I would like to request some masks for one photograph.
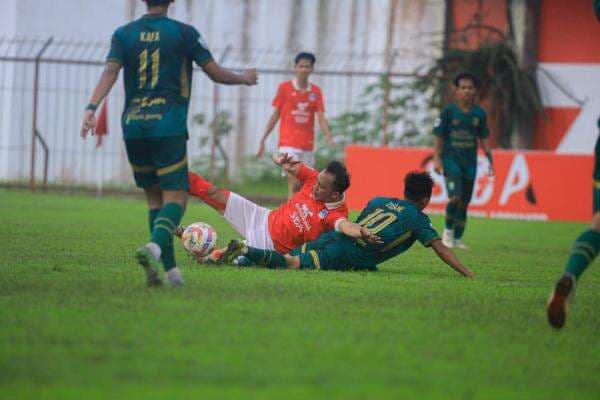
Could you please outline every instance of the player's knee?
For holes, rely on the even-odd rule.
[[[291,269],[300,269],[300,259],[298,256],[294,256],[287,254],[283,256],[285,257],[287,267]]]
[[[460,196],[452,196],[449,200],[449,202],[456,206],[456,207],[460,207],[462,204],[462,200]]]
[[[597,232],[600,232],[600,212],[596,212],[593,217],[592,220],[591,225],[591,229],[592,229]]]
[[[170,190],[166,191],[163,191],[163,197],[164,203],[175,203],[179,205],[185,209],[187,203],[187,199],[188,195],[187,191],[181,190]]]

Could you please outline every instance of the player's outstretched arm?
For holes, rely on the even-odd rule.
[[[282,154],[273,154],[273,162],[280,167],[285,171],[293,176],[297,176],[300,166],[301,162],[296,160],[290,155],[287,152]]]
[[[444,245],[440,239],[436,239],[431,245],[432,249],[435,251],[439,258],[452,268],[458,272],[466,277],[473,278],[474,274],[462,264],[458,258],[448,247]]]
[[[121,68],[121,64],[117,62],[108,62],[105,67],[86,108],[84,114],[81,131],[81,136],[84,140],[91,129],[92,133],[96,126],[95,109],[107,95],[118,78],[119,73]]]
[[[485,154],[488,159],[489,163],[489,167],[488,174],[490,176],[494,176],[494,171],[493,160],[490,143],[488,138],[483,138],[485,139],[480,139],[480,145]]]
[[[443,139],[439,136],[435,136],[434,139],[433,151],[433,155],[434,169],[436,173],[441,174],[443,173],[443,166],[441,157],[443,144]]]
[[[239,74],[228,69],[222,67],[213,60],[202,65],[203,71],[208,75],[210,79],[217,83],[229,85],[246,85],[251,86],[257,84],[258,74],[256,69],[246,69]]]
[[[340,232],[349,237],[359,239],[363,239],[371,243],[381,243],[381,239],[378,235],[374,234],[370,231],[362,226],[356,223],[345,220],[341,220],[337,225],[336,229]]]

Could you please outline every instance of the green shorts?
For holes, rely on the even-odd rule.
[[[594,214],[600,212],[600,181],[594,181],[593,194],[593,212]]]
[[[330,232],[320,236],[315,240],[304,244],[292,250],[289,254],[300,258],[300,269],[314,269],[343,271],[354,270],[376,270],[376,265],[357,265],[357,257],[350,256],[358,251],[355,244],[348,240],[340,240],[335,238],[336,232]]]
[[[160,137],[125,139],[125,145],[128,158],[132,168],[136,185],[141,188],[147,188],[157,184],[164,190],[184,190],[189,190],[187,159],[187,136],[177,136],[173,137]]]
[[[472,195],[474,186],[474,179],[467,179],[463,176],[459,175],[445,175],[445,179],[446,187],[448,194],[449,198],[456,197],[460,197],[464,204],[468,204],[471,200]]]

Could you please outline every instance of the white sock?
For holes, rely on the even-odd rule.
[[[152,242],[150,242],[146,244],[146,247],[150,250],[152,254],[155,258],[159,259],[161,255],[161,250],[160,246],[156,243]]]

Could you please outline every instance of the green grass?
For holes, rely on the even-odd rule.
[[[345,273],[197,267],[178,250],[187,285],[183,291],[146,289],[143,274],[133,261],[134,248],[147,240],[145,203],[141,200],[31,194],[22,191],[0,190],[0,399],[184,398],[299,399],[315,398],[370,399],[390,398],[489,399],[598,399],[600,395],[600,272],[595,264],[583,277],[567,325],[560,333],[548,328],[543,308],[553,283],[561,272],[571,244],[584,225],[471,219],[466,238],[474,250],[458,253],[477,276],[472,282],[459,276],[420,245],[384,265],[375,273]],[[192,201],[184,221],[204,220],[216,227],[223,244],[235,234],[213,211]],[[433,218],[438,230],[442,219]]]

